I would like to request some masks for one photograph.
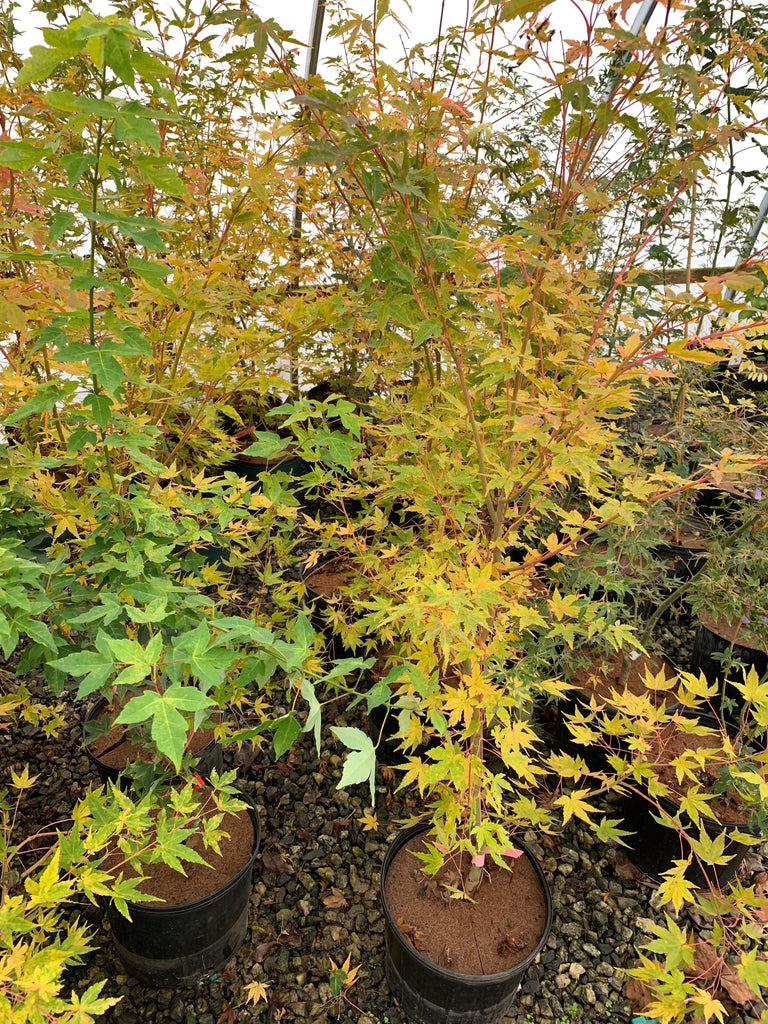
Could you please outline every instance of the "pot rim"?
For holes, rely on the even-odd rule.
[[[226,882],[206,895],[190,901],[170,905],[158,902],[141,902],[125,901],[132,915],[135,910],[141,914],[149,913],[159,916],[170,916],[180,913],[187,913],[190,909],[203,908],[207,903],[219,900],[221,896],[239,883],[246,874],[252,870],[255,860],[259,853],[261,840],[261,827],[260,816],[254,800],[249,794],[239,793],[239,797],[248,805],[245,809],[251,818],[254,832],[254,842],[252,854],[247,862]]]
[[[551,890],[543,871],[534,854],[522,840],[516,840],[516,844],[523,852],[533,866],[543,894],[546,908],[544,929],[539,941],[533,951],[525,958],[504,971],[491,974],[477,975],[465,974],[445,968],[435,963],[421,952],[403,936],[393,919],[386,900],[385,889],[387,871],[394,857],[410,838],[428,830],[430,824],[426,821],[421,821],[401,831],[390,844],[385,855],[380,874],[379,888],[382,907],[386,921],[393,930],[409,948],[409,952],[419,964],[426,967],[448,983],[460,979],[462,985],[479,987],[498,983],[512,975],[521,974],[526,971],[544,947],[550,932],[554,917],[554,913]]]
[[[731,737],[738,732],[738,726],[731,722],[721,722],[715,714],[695,708],[684,707],[678,703],[668,710],[670,714],[675,713],[681,713],[688,718],[695,718],[714,731],[724,731]],[[756,836],[760,834],[759,828],[746,822],[741,822],[721,820],[713,815],[702,812],[700,818],[704,830],[712,837],[717,837],[725,830],[742,832],[749,835]],[[671,811],[673,818],[681,809],[680,799],[661,794],[649,800],[651,805],[656,801],[667,810]]]

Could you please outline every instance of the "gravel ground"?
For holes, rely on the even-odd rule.
[[[240,787],[255,798],[262,820],[262,851],[256,863],[247,938],[236,959],[217,975],[190,989],[149,990],[128,976],[115,956],[106,927],[92,907],[78,909],[93,925],[95,950],[70,978],[77,990],[107,977],[104,995],[121,995],[123,1000],[103,1018],[104,1024],[236,1024],[240,1022],[341,1021],[362,1024],[402,1024],[402,1018],[389,993],[383,970],[383,922],[378,899],[378,871],[386,848],[401,818],[417,810],[395,793],[391,772],[379,773],[377,789],[378,831],[364,831],[358,820],[366,809],[364,789],[336,790],[341,770],[341,748],[326,730],[321,760],[306,736],[278,765],[262,759],[241,772]],[[524,981],[515,1014],[505,1024],[630,1022],[634,1015],[622,970],[636,964],[635,944],[647,937],[651,922],[663,918],[664,909],[654,906],[654,887],[636,873],[617,849],[598,842],[576,822],[557,841],[528,834],[552,887],[555,919],[546,947]],[[47,741],[31,726],[6,737],[1,775],[28,762],[41,777],[36,788],[29,791],[23,809],[23,827],[30,829],[65,816],[95,776],[80,746],[79,706],[68,710],[68,728],[57,741]],[[357,980],[341,1000],[332,998],[329,982],[330,958],[341,964],[347,956],[360,968]],[[663,642],[684,663],[692,631],[676,627]],[[256,979],[269,985],[269,1003],[247,1004],[243,987]],[[759,1018],[761,1007],[729,1016],[729,1024],[744,1024]],[[750,852],[746,871],[765,870],[765,858]],[[37,700],[51,699],[43,682],[28,679]],[[335,724],[355,724],[340,713]],[[685,917],[681,923],[700,927]]]

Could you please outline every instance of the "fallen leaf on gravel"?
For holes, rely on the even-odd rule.
[[[296,871],[286,855],[275,849],[265,849],[262,854],[262,865],[267,872],[278,874],[294,875]]]
[[[287,944],[296,947],[300,947],[302,943],[302,932],[298,925],[291,920],[281,932],[278,938],[281,944]]]
[[[706,976],[711,970],[714,965],[721,961],[721,957],[709,942],[701,941],[696,943],[694,951],[693,967],[686,972],[697,977]]]
[[[258,944],[253,954],[253,960],[255,963],[262,964],[270,953],[274,947],[279,944],[275,941],[269,941]]]
[[[726,965],[726,967],[721,978],[721,984],[733,1001],[742,1006],[755,1000],[759,994],[754,992],[747,984],[739,979],[735,971],[730,965]]]
[[[618,878],[626,880],[635,880],[642,877],[643,873],[629,858],[623,851],[617,851],[614,860],[614,870]]]
[[[753,848],[748,851],[743,860],[739,871],[740,875],[747,879],[756,873],[764,872],[765,864],[765,858],[761,855]]]
[[[708,914],[697,907],[693,906],[687,906],[686,911],[688,916],[693,923],[701,927],[705,926],[708,927],[710,922],[713,920],[713,915]]]
[[[325,906],[332,909],[344,909],[348,905],[345,897],[342,891],[335,887],[332,887],[332,892],[323,898],[322,901]]]
[[[238,1013],[236,1009],[228,1004],[224,1004],[220,1015],[217,1020],[216,1024],[236,1024],[238,1017]]]
[[[739,978],[735,968],[731,964],[722,964],[722,957],[711,943],[704,941],[700,941],[695,944],[693,965],[685,971],[688,976],[695,978],[698,983],[706,986],[707,982],[715,979],[719,975],[720,986],[714,995],[719,996],[725,991],[733,1002],[741,1006],[754,1001],[757,995],[748,985]]]
[[[376,831],[379,826],[376,814],[372,813],[366,812],[356,820],[362,825],[364,831]]]
[[[633,1011],[642,1011],[653,999],[655,994],[653,989],[645,983],[638,979],[633,978],[628,980],[624,987],[624,995],[632,1004]]]
[[[396,925],[403,936],[414,945],[417,950],[422,951],[426,948],[426,935],[414,926],[408,924],[401,918],[397,918]]]
[[[262,999],[267,1000],[268,986],[263,983],[258,981],[254,981],[243,988],[247,995],[247,1001],[250,1002],[257,1003]]]

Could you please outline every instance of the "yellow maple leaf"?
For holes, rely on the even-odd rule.
[[[268,985],[258,981],[254,981],[243,988],[247,996],[247,1002],[252,1003],[257,1003],[262,999],[267,1002]]]
[[[21,774],[12,769],[11,770],[12,785],[17,789],[21,790],[29,788],[34,784],[38,776],[30,776],[29,771],[29,766],[26,764]]]
[[[342,989],[348,989],[356,982],[358,973],[361,965],[357,965],[351,969],[351,952],[340,968],[333,960],[329,958],[332,972],[343,976],[342,985]]]
[[[376,831],[379,826],[376,814],[374,813],[366,812],[356,820],[363,826],[363,831]]]
[[[590,821],[589,815],[594,813],[595,809],[587,802],[580,793],[573,792],[561,795],[555,802],[563,807],[563,824],[567,823],[569,819],[573,816],[585,821]],[[591,792],[586,792],[586,796],[590,796]]]

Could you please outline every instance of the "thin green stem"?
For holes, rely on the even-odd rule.
[[[99,169],[104,129],[104,119],[100,116],[97,123],[95,158],[91,181],[91,210],[89,267],[91,279],[88,308],[89,322],[89,344],[96,349],[95,298],[95,283],[97,228],[96,216],[98,211],[99,189],[101,181]],[[117,493],[118,489],[105,428],[99,424],[99,433],[104,451],[104,457],[112,492]],[[103,100],[106,94],[106,64],[103,65],[100,84],[100,99]],[[98,396],[102,391],[97,375],[92,373],[93,395]]]

